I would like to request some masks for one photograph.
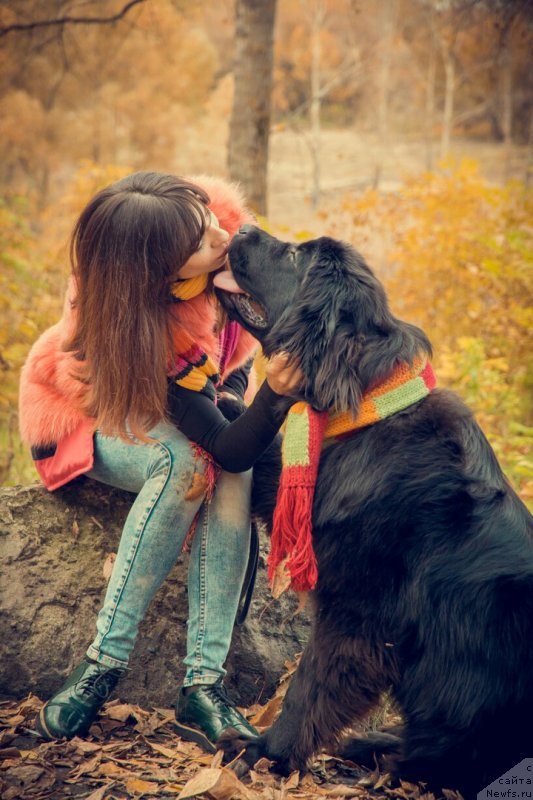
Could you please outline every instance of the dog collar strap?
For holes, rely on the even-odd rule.
[[[430,364],[425,357],[418,357],[412,365],[400,364],[387,379],[363,395],[358,414],[354,417],[349,413],[331,414],[315,411],[307,403],[298,403],[292,406],[288,414],[282,449],[282,469],[273,521],[273,528],[268,566],[268,574],[271,584],[289,585],[297,591],[306,591],[315,588],[318,576],[316,560],[312,544],[312,508],[321,450],[325,440],[339,438],[384,419],[414,404],[430,393],[437,383]]]

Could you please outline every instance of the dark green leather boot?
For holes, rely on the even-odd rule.
[[[212,753],[216,752],[216,741],[226,729],[232,728],[247,737],[260,735],[237,710],[235,704],[229,697],[220,679],[216,683],[209,685],[199,685],[187,693],[182,688],[176,706],[176,731],[183,740],[196,742],[207,751]]]
[[[45,739],[67,738],[86,735],[98,712],[115,687],[119,679],[127,670],[123,668],[111,668],[95,662],[84,660],[71,674],[62,687],[42,708],[35,722],[36,731]]]

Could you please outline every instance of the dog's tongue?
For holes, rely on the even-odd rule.
[[[235,280],[232,272],[226,269],[218,273],[214,277],[213,282],[214,286],[227,292],[234,293],[244,294],[244,291],[239,286]]]

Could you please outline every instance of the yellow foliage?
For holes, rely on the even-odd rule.
[[[377,267],[386,286],[394,314],[425,329],[433,344],[439,383],[457,390],[474,410],[513,483],[530,503],[533,499],[533,464],[530,454],[533,443],[533,409],[531,401],[533,377],[533,192],[517,181],[502,187],[491,185],[479,175],[476,163],[467,160],[455,165],[452,161],[441,165],[441,171],[408,178],[397,194],[381,195],[371,190],[359,197],[347,195],[326,220],[328,231],[339,238],[350,239]]]
[[[0,71],[3,80],[0,89],[0,180],[22,193],[37,189],[43,202],[47,199],[50,186],[59,174],[67,175],[78,159],[86,155],[100,163],[129,163],[139,168],[147,164],[156,169],[174,168],[184,133],[204,111],[204,106],[211,93],[218,67],[218,55],[206,29],[198,24],[198,8],[190,1],[160,0],[140,5],[114,25],[66,26],[57,37],[37,28],[30,36],[5,36],[0,43]],[[27,0],[24,20],[40,15],[38,0]]]
[[[18,371],[32,342],[36,337],[51,300],[46,274],[37,269],[34,260],[37,248],[28,220],[28,203],[21,198],[13,198],[11,202],[0,200],[0,311],[2,323],[0,327],[0,438],[0,482],[9,472],[16,457],[24,453],[18,441],[16,416],[18,385]],[[35,476],[23,469],[23,477]]]
[[[27,452],[18,439],[17,426],[17,406],[19,373],[30,347],[41,332],[59,319],[69,270],[68,255],[68,240],[76,218],[91,197],[101,188],[131,172],[129,168],[97,165],[89,161],[83,161],[69,188],[58,202],[41,211],[26,199],[18,197],[0,198],[0,314],[2,323],[0,327],[0,453],[0,482],[25,483],[35,480],[37,476]]]

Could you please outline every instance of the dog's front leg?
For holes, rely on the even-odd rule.
[[[309,743],[309,732],[313,730],[310,718],[309,697],[306,698],[306,688],[311,682],[313,655],[312,650],[308,646],[292,679],[286,694],[280,716],[270,729],[257,738],[243,738],[229,728],[219,740],[217,745],[225,751],[225,760],[235,759],[239,755],[237,771],[240,775],[243,771],[243,762],[249,767],[253,767],[257,760],[264,757],[275,762],[273,769],[280,774],[287,775],[294,769],[305,767],[308,758],[316,748]]]
[[[376,667],[377,661],[368,650],[364,643],[355,640],[350,643],[334,632],[334,623],[330,620],[321,623],[315,630],[289,686],[279,718],[259,739],[246,742],[240,739],[240,744],[246,747],[244,758],[249,765],[253,765],[254,759],[263,756],[276,762],[274,769],[282,774],[288,774],[295,769],[305,769],[310,758],[323,747],[336,743],[339,734],[355,720],[362,717],[378,702],[380,694],[384,687],[384,677]]]

